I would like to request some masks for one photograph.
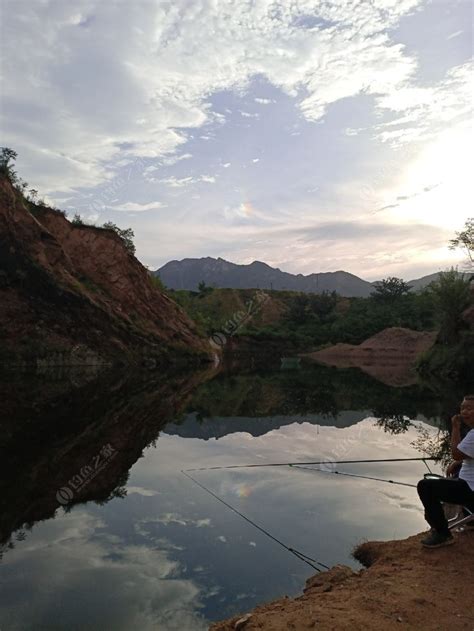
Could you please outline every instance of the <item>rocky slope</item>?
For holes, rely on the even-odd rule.
[[[316,629],[340,631],[391,630],[410,629],[418,631],[468,630],[474,629],[474,602],[472,598],[472,587],[474,579],[474,531],[457,534],[455,544],[438,550],[425,550],[420,544],[421,535],[398,541],[364,543],[355,550],[355,557],[369,569],[356,572],[345,566],[337,566],[308,580],[303,595],[294,599],[286,597],[258,607],[253,611],[213,625],[210,631],[230,631],[236,629],[248,631],[272,631]]]
[[[30,363],[47,362],[55,364],[140,363],[145,358],[164,363],[172,362],[178,355],[209,360],[211,356],[209,346],[198,334],[193,323],[173,301],[153,285],[149,273],[125,247],[121,239],[114,231],[91,226],[73,225],[60,212],[29,203],[13,188],[5,176],[0,177],[0,363]]]

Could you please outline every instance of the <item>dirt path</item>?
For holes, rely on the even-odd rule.
[[[235,629],[272,631],[318,629],[325,630],[399,630],[404,629],[438,631],[474,630],[474,531],[455,534],[456,544],[435,550],[426,550],[419,545],[423,534],[399,541],[364,543],[356,549],[356,557],[369,568],[356,572],[345,566],[337,566],[308,580],[303,595],[294,599],[286,597],[258,607],[250,615],[245,613],[210,627],[211,631],[230,631]]]
[[[303,355],[305,358],[329,365],[342,368],[351,367],[357,367],[379,380],[388,385],[397,387],[411,385],[417,381],[415,369],[416,361],[421,354],[429,349],[434,344],[436,337],[436,332],[421,332],[403,328],[387,328],[359,345],[353,345],[340,343],[320,351]]]

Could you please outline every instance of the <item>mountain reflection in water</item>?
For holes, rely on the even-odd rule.
[[[95,379],[82,372],[42,376],[4,375],[0,389],[3,404],[0,471],[0,543],[4,555],[0,565],[0,627],[11,630],[36,629],[127,629],[201,630],[211,621],[250,609],[260,601],[300,592],[311,570],[193,484],[180,473],[180,469],[257,462],[413,457],[421,455],[410,444],[417,435],[417,426],[406,422],[417,418],[433,430],[456,402],[457,393],[450,392],[436,398],[432,390],[418,386],[400,389],[389,388],[356,371],[313,366],[299,371],[216,375],[212,370],[188,374],[111,374]],[[336,563],[352,564],[349,552],[360,539],[402,537],[425,528],[414,489],[359,479],[343,478],[323,472],[266,468],[198,472],[199,481],[279,538],[328,565]],[[344,465],[344,471],[414,483],[425,471],[423,463]],[[376,427],[375,419],[386,419]]]

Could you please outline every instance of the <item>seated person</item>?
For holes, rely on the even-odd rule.
[[[462,462],[458,478],[423,479],[418,484],[418,493],[425,509],[425,518],[432,529],[431,534],[422,541],[422,545],[428,548],[435,548],[453,543],[453,538],[448,527],[448,523],[443,510],[442,502],[462,505],[474,511],[474,395],[466,395],[461,405],[461,414],[452,417],[451,452],[455,461]],[[461,425],[462,421],[471,429],[461,441]]]

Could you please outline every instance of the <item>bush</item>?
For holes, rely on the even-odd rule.
[[[78,213],[75,213],[71,222],[73,225],[80,226],[85,225],[85,223],[82,218]]]
[[[136,250],[133,239],[134,239],[134,233],[131,228],[123,229],[119,227],[114,223],[109,221],[103,224],[102,228],[113,230],[122,240],[127,250],[133,255],[135,254]]]

